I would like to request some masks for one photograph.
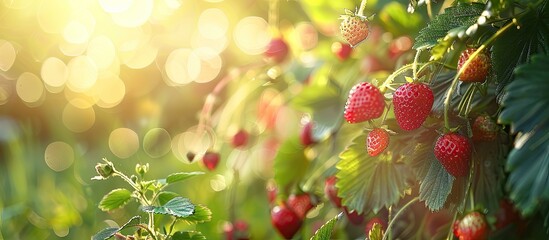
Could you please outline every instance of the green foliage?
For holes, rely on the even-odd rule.
[[[327,240],[331,239],[332,234],[334,230],[336,224],[338,220],[342,217],[342,212],[335,217],[331,219],[321,226],[314,234],[310,239],[311,240]]]
[[[203,172],[178,172],[180,173],[175,173],[168,175],[165,181],[168,184],[170,184],[188,179],[195,176],[202,175],[205,173]]]
[[[112,227],[104,229],[99,232],[93,236],[92,235],[92,240],[103,240],[108,239],[115,235],[118,232],[126,228],[131,227],[137,226],[140,222],[141,217],[139,216],[135,216],[130,219],[130,220],[120,227]]]
[[[516,71],[515,80],[506,87],[507,94],[503,100],[504,109],[500,115],[499,121],[511,125],[511,132],[517,134],[513,148],[508,157],[506,170],[510,171],[507,186],[510,191],[510,198],[516,202],[518,208],[526,215],[532,214],[536,209],[539,202],[549,200],[549,180],[546,176],[549,176],[549,113],[546,109],[549,104],[549,83],[546,72],[549,65],[549,57],[539,55],[532,57],[532,62],[518,67]]]
[[[304,148],[299,141],[297,137],[292,137],[284,142],[280,147],[275,157],[274,162],[274,179],[280,189],[287,191],[291,184],[295,184],[299,182],[304,175],[309,164],[309,162],[304,152]]]
[[[372,228],[368,234],[368,238],[371,240],[382,240],[383,238],[383,230],[381,224],[375,222]]]
[[[387,4],[386,4],[377,17],[380,18],[382,26],[389,31],[397,35],[411,34],[415,34],[423,24],[423,20],[421,15],[417,14],[409,14],[403,4],[395,1],[393,1]]]
[[[432,145],[426,144],[419,144],[414,151],[412,167],[413,165],[417,178],[420,183],[419,196],[421,201],[425,201],[425,205],[432,211],[438,211],[444,207],[448,197],[450,195],[455,178],[446,171],[442,165],[436,158],[434,155]]]
[[[513,73],[515,68],[520,65],[529,61],[532,55],[538,54],[545,54],[549,53],[549,19],[549,10],[548,1],[543,1],[525,14],[521,15],[518,19],[519,28],[514,28],[505,32],[495,41],[492,52],[493,63],[493,67],[497,75],[498,89],[497,87],[498,100],[502,100],[503,95],[505,94],[504,87],[514,79]]]
[[[409,187],[407,181],[411,176],[411,172],[406,165],[396,159],[391,159],[390,156],[382,154],[376,157],[371,157],[366,150],[366,132],[354,139],[352,144],[340,155],[341,160],[338,163],[336,167],[339,171],[336,175],[338,180],[336,185],[338,189],[338,194],[343,200],[343,205],[348,206],[350,209],[355,210],[359,213],[370,211],[377,213],[380,209],[397,203],[404,192]]]
[[[174,233],[171,239],[174,240],[205,240],[206,238],[201,232],[193,231],[179,231],[175,233]]]
[[[310,114],[314,122],[313,137],[316,139],[321,139],[332,133],[337,128],[341,125],[343,117],[344,101],[341,97],[342,90],[336,82],[330,80],[324,85],[313,85],[305,87],[302,91],[293,98],[290,103],[296,109],[306,112]],[[342,113],[338,115],[334,115],[334,113]]]
[[[475,23],[480,14],[485,8],[483,4],[474,3],[470,4],[462,3],[445,9],[444,13],[438,15],[429,23],[427,27],[421,30],[417,36],[413,48],[418,50],[431,48],[437,45],[438,41],[442,39],[453,29],[467,27]],[[448,43],[441,43],[448,46]],[[436,50],[440,52],[440,49]]]
[[[114,209],[119,208],[127,204],[131,197],[132,192],[126,189],[118,188],[120,189],[115,189],[110,192],[103,197],[99,204],[99,208],[104,211],[109,211]]]
[[[504,165],[506,154],[508,150],[506,146],[502,140],[507,137],[506,135],[504,136],[498,136],[498,140],[491,142],[474,142],[473,161],[475,165],[474,171],[476,172],[472,188],[474,191],[475,203],[481,205],[491,213],[495,213],[499,208],[500,199],[503,197],[503,188],[505,180],[504,169]]]
[[[196,207],[191,203],[189,199],[181,197],[175,197],[162,206],[143,206],[142,209],[144,212],[151,213],[159,214],[170,215],[177,217],[187,217],[193,214]]]
[[[194,206],[194,210],[193,214],[185,217],[181,217],[180,219],[188,223],[193,224],[203,223],[206,222],[211,221],[211,217],[212,213],[210,209],[207,207],[199,204]]]

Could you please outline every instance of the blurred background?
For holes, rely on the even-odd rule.
[[[280,140],[299,131],[303,113],[285,105],[308,82],[324,81],[332,70],[361,79],[387,76],[398,66],[411,60],[412,39],[428,18],[428,13],[407,13],[408,1],[369,0],[366,10],[367,15],[377,14],[372,22],[369,42],[355,49],[345,58],[340,57],[339,15],[359,5],[361,1],[299,0],[60,0],[0,0],[0,239],[86,239],[105,227],[122,224],[137,212],[137,204],[105,214],[96,207],[102,196],[114,188],[126,186],[122,180],[92,181],[95,163],[106,157],[122,170],[131,173],[136,163],[150,163],[150,178],[161,178],[175,171],[204,171],[208,173],[169,189],[208,207],[213,211],[212,221],[195,226],[210,239],[220,239],[231,208],[237,207],[236,217],[248,221],[252,239],[279,239],[270,224],[266,186],[272,177],[272,159]],[[290,48],[288,59],[280,63],[268,62],[263,54],[271,38],[285,38]],[[321,206],[309,214],[303,236],[310,236],[315,228],[338,213],[337,209]],[[196,130],[206,98],[221,81],[225,83],[211,104],[212,110],[211,126],[205,133]],[[221,152],[222,160],[216,171],[209,171],[198,161],[190,162],[185,155],[190,151],[198,156],[211,149]],[[226,145],[230,136],[240,128],[249,129],[253,140],[248,149],[237,153]],[[239,158],[247,158],[241,172],[236,205],[228,206],[227,199],[233,176],[231,169]],[[248,84],[258,79],[265,82],[259,85]]]

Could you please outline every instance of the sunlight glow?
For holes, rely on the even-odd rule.
[[[139,139],[137,134],[132,129],[126,128],[119,128],[112,131],[109,137],[109,147],[112,153],[118,157],[124,159],[129,157],[136,153],[139,148]]]
[[[233,32],[234,40],[238,48],[242,50],[245,54],[255,55],[263,53],[265,49],[271,38],[268,29],[269,29],[268,24],[263,18],[252,16],[244,18],[238,22]]]
[[[0,39],[0,57],[1,55],[0,59],[0,70],[3,71],[8,71],[12,66],[15,61],[16,55],[16,51],[14,47],[10,42],[3,40]]]
[[[66,143],[61,141],[57,141],[49,144],[46,148],[44,155],[45,161],[49,168],[57,172],[64,171],[72,165],[74,161],[74,152],[72,147]]]

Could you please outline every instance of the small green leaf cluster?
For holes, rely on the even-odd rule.
[[[171,174],[162,179],[149,180],[145,180],[145,176],[149,169],[149,164],[142,165],[137,163],[135,170],[136,174],[129,177],[115,168],[114,163],[107,160],[103,159],[105,163],[97,163],[96,170],[99,175],[93,178],[95,180],[104,180],[110,177],[119,177],[129,184],[131,190],[124,188],[117,188],[104,195],[98,206],[102,211],[111,211],[123,207],[134,198],[140,205],[140,211],[147,214],[148,219],[148,223],[141,222],[142,216],[138,215],[133,217],[126,223],[119,227],[110,227],[102,230],[91,238],[95,240],[101,240],[108,239],[114,236],[119,238],[146,239],[153,239],[157,240],[166,239],[206,239],[200,232],[192,231],[177,231],[174,227],[177,222],[185,222],[189,224],[195,224],[210,221],[212,212],[205,206],[193,204],[189,199],[185,198],[174,192],[165,191],[166,187],[174,183],[181,182],[195,176],[202,175],[204,172],[180,172]],[[158,214],[172,216],[172,222],[168,229],[164,226],[157,226],[154,217]],[[130,228],[135,228],[137,229],[133,234],[127,235],[122,234],[121,231]]]

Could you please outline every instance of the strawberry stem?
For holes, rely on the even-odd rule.
[[[471,62],[475,59],[478,54],[486,49],[487,45],[491,44],[495,40],[504,32],[509,29],[514,25],[518,25],[517,20],[513,18],[511,23],[507,24],[503,28],[499,29],[496,33],[483,43],[476,51],[471,54],[467,60],[459,70],[453,80],[446,94],[444,102],[444,113],[445,131],[448,131],[450,129],[449,116],[451,97],[456,88],[459,81],[459,77]]]
[[[421,53],[421,49],[417,50],[414,58],[413,67],[413,80],[416,81],[417,79],[417,75],[418,71],[417,64]]]
[[[400,209],[399,210],[390,221],[387,227],[386,232],[384,235],[382,240],[386,240],[388,238],[390,231],[391,228],[394,224],[396,220],[404,211],[405,210],[414,203],[418,201],[419,199],[419,197],[415,197],[406,204]]]
[[[405,65],[400,68],[387,77],[387,78],[379,88],[380,92],[384,93],[386,89],[394,80],[397,76],[407,71],[413,67],[413,64],[409,64]]]
[[[357,12],[357,15],[362,16],[364,16],[364,13],[363,13],[365,9],[367,1],[368,0],[362,0],[359,8]]]

